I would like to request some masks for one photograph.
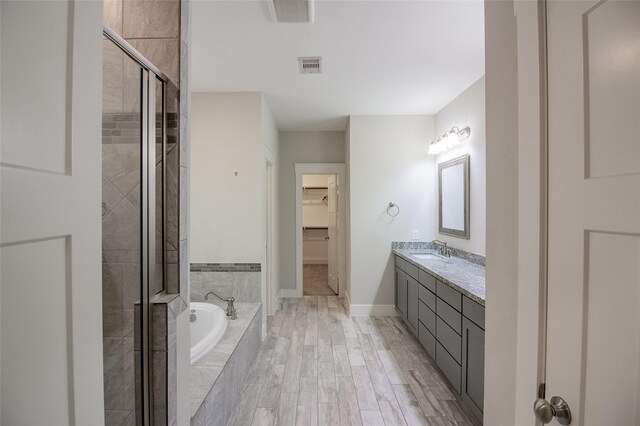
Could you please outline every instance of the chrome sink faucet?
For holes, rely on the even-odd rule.
[[[432,243],[438,248],[439,254],[446,257],[450,257],[451,256],[451,252],[452,251],[447,248],[447,242],[445,242],[438,240],[433,240]]]
[[[227,307],[225,310],[226,315],[232,320],[237,320],[237,313],[234,304],[235,298],[233,297],[225,298],[213,291],[209,291],[209,292],[205,294],[204,299],[207,300],[210,295],[214,295],[221,300],[227,302]]]

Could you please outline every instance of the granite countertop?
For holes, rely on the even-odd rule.
[[[426,270],[439,280],[455,289],[468,297],[484,306],[485,304],[485,267],[454,256],[448,258],[426,259],[419,259],[413,256],[416,254],[431,254],[438,255],[437,251],[433,250],[415,249],[401,249],[395,248],[392,252],[418,267]]]

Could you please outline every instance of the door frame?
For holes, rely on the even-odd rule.
[[[265,280],[264,287],[265,301],[265,309],[266,315],[273,315],[275,311],[274,295],[273,288],[273,272],[274,264],[273,260],[274,248],[274,228],[273,224],[275,199],[274,198],[274,175],[275,163],[273,159],[270,155],[265,155],[265,205],[264,225],[265,249],[264,259],[265,269],[264,274]]]
[[[492,355],[485,358],[485,381],[484,424],[536,424],[532,408],[544,369],[542,338],[546,313],[546,159],[546,33],[544,9],[545,2],[519,2],[511,0],[496,2],[485,0],[485,54],[487,58],[486,75],[486,135],[495,143],[487,145],[487,174],[486,178],[487,194],[486,276],[487,286],[486,328],[485,352]]]
[[[266,147],[264,149],[264,162],[263,166],[264,178],[264,199],[263,246],[264,250],[263,257],[262,291],[264,308],[263,315],[264,335],[266,335],[266,315],[274,315],[276,306],[275,299],[277,295],[273,288],[275,282],[274,277],[275,264],[274,260],[275,248],[275,207],[276,203],[275,194],[276,189],[275,185],[276,173],[276,158],[271,150]]]
[[[345,243],[346,207],[346,175],[344,163],[294,163],[295,172],[296,216],[295,224],[296,246],[296,254],[295,258],[296,266],[296,284],[295,293],[296,297],[303,297],[303,235],[302,231],[303,219],[303,211],[302,207],[303,195],[303,175],[308,174],[335,174],[338,178],[338,271],[339,275],[338,288],[338,297],[344,297],[346,284],[346,247]]]

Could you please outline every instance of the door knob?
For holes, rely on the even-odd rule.
[[[329,236],[324,236],[326,237],[323,239],[328,240],[331,238]]]
[[[554,395],[549,402],[542,398],[538,398],[535,402],[533,408],[536,418],[544,424],[550,423],[553,418],[555,417],[561,425],[569,425],[571,422],[571,414],[568,404],[560,397]]]

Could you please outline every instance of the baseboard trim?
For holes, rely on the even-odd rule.
[[[395,305],[373,305],[353,304],[349,304],[349,310],[350,316],[399,316],[395,308]]]
[[[298,289],[280,289],[279,299],[284,298],[297,298],[302,297],[302,291],[298,291]]]

